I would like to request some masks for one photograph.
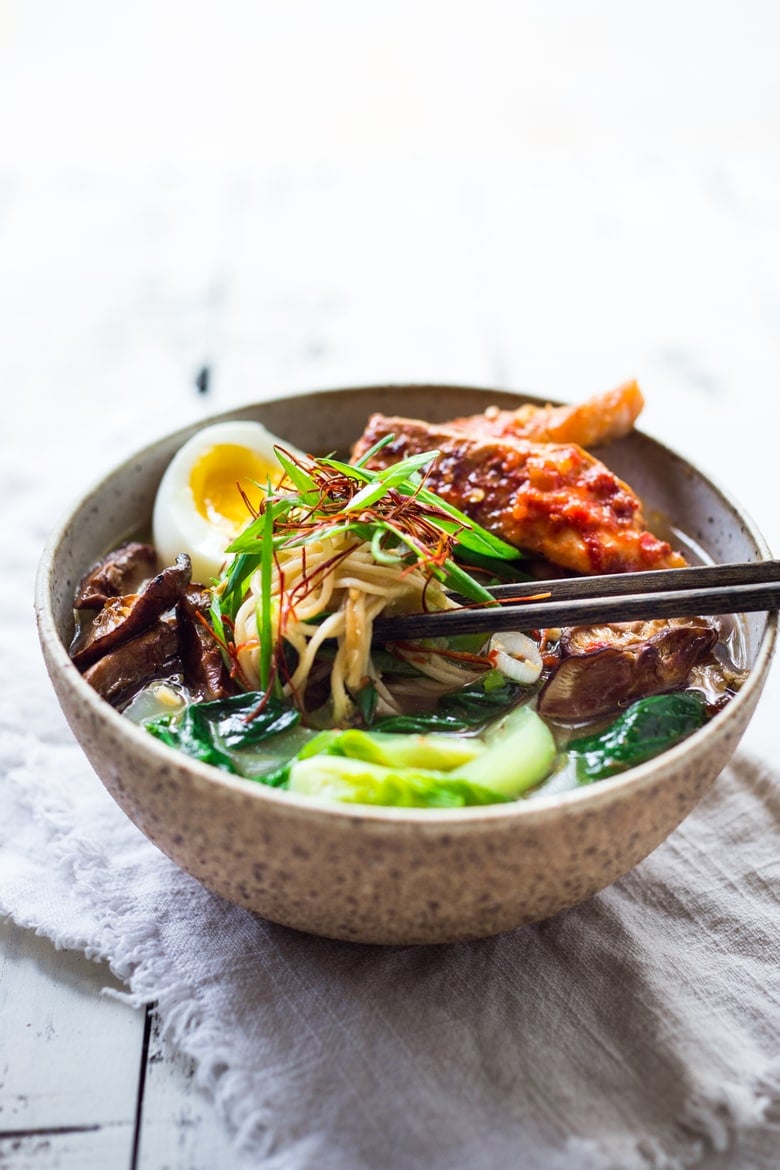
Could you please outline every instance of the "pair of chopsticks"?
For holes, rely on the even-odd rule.
[[[463,608],[377,620],[374,624],[374,638],[381,641],[399,641],[416,638],[567,626],[772,610],[780,606],[780,559],[753,562],[575,578],[521,582],[497,586],[488,590],[498,604],[473,607],[466,603]]]

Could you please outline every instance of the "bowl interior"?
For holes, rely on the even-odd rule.
[[[388,385],[311,393],[251,405],[202,420],[159,440],[120,466],[87,493],[54,539],[57,554],[52,558],[49,600],[58,634],[67,648],[73,632],[71,602],[74,589],[86,567],[126,537],[147,533],[156,490],[165,467],[181,444],[206,424],[228,418],[258,419],[274,434],[312,453],[347,452],[373,411],[437,421],[484,410],[490,404],[512,409],[525,402],[542,403],[533,396],[472,387],[420,385]],[[637,430],[602,453],[609,467],[635,489],[650,516],[657,513],[696,544],[715,562],[758,560],[770,555],[762,535],[733,498],[678,455]],[[752,614],[745,617],[745,636],[748,664],[753,665],[767,630],[767,614]]]

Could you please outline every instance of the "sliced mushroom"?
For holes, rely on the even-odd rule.
[[[129,542],[110,553],[81,580],[74,601],[74,609],[101,609],[109,599],[139,592],[143,583],[155,574],[157,566],[157,555],[153,546],[138,542]]]
[[[156,619],[152,625],[137,635],[115,646],[84,671],[84,677],[102,697],[115,704],[128,697],[137,689],[153,679],[174,670],[178,665],[178,639],[176,618],[171,612]]]
[[[147,629],[164,613],[177,604],[191,580],[191,559],[185,554],[179,554],[174,565],[166,568],[151,579],[141,592],[108,599],[98,614],[71,651],[71,657],[78,668],[83,671],[111,650]]]
[[[719,638],[715,626],[704,618],[676,618],[665,620],[570,628],[561,632],[561,661],[540,692],[538,706],[539,714],[556,721],[576,723],[606,715],[640,697],[679,689],[685,685],[694,666],[708,658]]]
[[[210,607],[210,595],[208,591],[191,585],[183,594],[177,606],[180,651],[186,685],[198,700],[205,701],[223,698],[235,692],[219,646],[211,630],[201,619],[206,616]]]

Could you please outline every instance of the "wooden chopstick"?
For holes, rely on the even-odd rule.
[[[491,587],[487,590],[498,600],[511,600],[525,594],[550,593],[552,600],[577,599],[584,595],[615,596],[644,592],[677,591],[690,588],[727,586],[780,581],[780,559],[763,561],[691,566],[686,568],[622,573],[596,576],[523,581]]]
[[[531,581],[494,587],[490,592],[500,604],[464,608],[378,620],[374,623],[373,636],[378,641],[400,641],[416,638],[543,628],[676,617],[750,612],[776,609],[780,604],[780,560],[755,562],[541,581]],[[549,594],[543,600],[519,600]]]

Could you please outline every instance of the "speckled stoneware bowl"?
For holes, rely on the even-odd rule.
[[[147,526],[157,485],[168,460],[200,423],[149,446],[88,491],[50,541],[40,564],[36,602],[40,637],[48,670],[69,724],[102,781],[124,811],[158,847],[210,889],[272,920],[313,933],[362,942],[405,944],[462,940],[501,932],[549,916],[584,899],[628,871],[660,843],[692,809],[730,758],[756,706],[775,645],[776,617],[756,613],[745,620],[750,676],[737,697],[705,727],[668,753],[617,778],[558,795],[534,797],[515,803],[447,811],[328,804],[238,779],[175,752],[124,718],[94,693],[69,660],[73,589],[85,570],[108,549]],[[489,403],[513,407],[530,398],[462,387],[386,386],[309,394],[248,407],[220,417],[258,418],[273,432],[314,453],[348,449],[372,410],[440,420],[483,410]],[[718,561],[754,560],[769,556],[762,537],[733,501],[681,458],[638,432],[609,448],[608,465],[632,484],[649,507],[658,508]]]

